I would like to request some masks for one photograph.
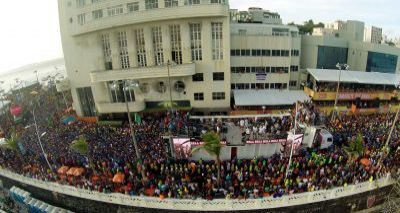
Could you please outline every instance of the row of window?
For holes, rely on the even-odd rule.
[[[212,100],[225,100],[226,96],[225,98],[225,92],[213,92],[212,95]],[[204,101],[204,93],[194,93],[194,100],[197,101]]]
[[[189,25],[191,56],[192,61],[200,61],[203,59],[202,54],[202,46],[201,42],[202,36],[202,25],[199,23],[191,23]],[[171,47],[171,60],[177,64],[182,64],[182,44],[181,29],[180,25],[169,25],[169,40]],[[161,26],[156,26],[151,28],[151,32],[155,65],[164,65],[164,57],[163,42],[167,42],[163,39]],[[222,23],[217,22],[215,23],[211,23],[212,49],[212,60],[223,60]],[[138,66],[141,67],[147,66],[146,48],[144,30],[142,29],[136,29],[134,33]],[[119,55],[120,67],[123,69],[127,69],[131,67],[128,50],[128,40],[126,30],[118,32]],[[112,52],[110,42],[110,35],[107,33],[102,34],[102,43],[105,66],[105,70],[113,70],[112,61]]]
[[[238,83],[234,83],[232,84],[231,85],[231,89],[234,90],[248,90],[253,89],[251,90],[264,89],[287,89],[287,83]]]
[[[288,73],[289,71],[289,67],[231,67],[231,73],[272,73]],[[290,71],[293,72],[297,72],[299,69],[299,67],[297,66],[290,66]]]
[[[105,14],[110,17],[113,16],[123,14],[125,10],[128,13],[139,11],[140,8],[138,0],[130,3],[117,5],[109,7],[105,9],[100,9],[92,11],[92,19],[96,20],[105,17]],[[159,0],[145,0],[145,10],[159,8]],[[164,0],[164,8],[178,7],[178,0]],[[200,4],[200,0],[185,0],[185,5],[193,5]],[[86,0],[76,0],[77,7],[82,7],[86,4]],[[215,4],[225,4],[225,0],[211,0],[210,3]],[[86,13],[81,13],[83,14],[78,15],[80,19],[84,18],[84,22],[79,22],[80,24],[84,24],[86,20]],[[92,0],[92,4],[98,2],[103,0]]]
[[[224,72],[214,72],[213,75],[213,81],[224,81]],[[204,74],[202,73],[196,73],[196,74],[192,76],[192,81],[195,82],[203,82],[204,80]]]
[[[178,0],[164,0],[165,2],[165,7],[169,7],[178,6]],[[184,3],[184,5],[193,5],[200,4],[200,0],[185,0]],[[77,7],[82,7],[86,5],[87,0],[76,0],[76,3]],[[226,2],[226,0],[210,0],[209,2],[212,4],[225,4]],[[103,1],[105,0],[91,0],[92,5],[93,4],[98,3]],[[147,0],[145,1],[146,5],[148,2],[157,2],[158,5],[158,0]]]
[[[232,49],[231,52],[231,56],[264,56],[283,57],[289,57],[289,53],[291,53],[291,56],[299,56],[299,50],[290,50],[292,51],[286,50],[280,50],[272,49],[274,50],[266,49]]]

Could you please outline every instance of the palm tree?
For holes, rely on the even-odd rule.
[[[358,157],[363,155],[364,151],[363,140],[363,138],[361,134],[358,134],[356,138],[349,143],[349,146],[347,146],[343,147],[343,149],[349,157],[350,159],[354,159],[358,158]]]
[[[202,141],[203,139],[204,144],[193,149],[191,153],[194,153],[200,150],[204,150],[205,151],[210,155],[214,157],[217,165],[217,169],[218,173],[217,175],[218,183],[218,187],[220,183],[220,166],[221,162],[220,158],[222,145],[221,144],[219,135],[213,132],[208,132],[202,136]]]
[[[16,133],[12,133],[10,138],[6,140],[6,143],[1,147],[3,147],[10,150],[16,151],[18,148],[18,135]]]
[[[79,154],[87,156],[89,151],[89,146],[86,140],[83,136],[80,136],[79,139],[75,140],[71,143],[70,148],[76,152],[80,153]]]

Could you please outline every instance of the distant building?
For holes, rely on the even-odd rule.
[[[400,49],[379,43],[380,42],[364,42],[364,23],[359,21],[337,21],[334,23],[325,25],[325,28],[318,28],[314,29],[313,35],[303,35],[301,44],[302,48],[301,61],[301,68],[305,69],[309,68],[328,69],[336,69],[336,63],[346,63],[350,65],[351,70],[364,70],[368,72],[376,72],[393,73],[400,72]],[[375,36],[377,29],[373,36],[374,41],[378,40],[379,36]]]
[[[364,40],[365,42],[374,43],[379,44],[377,43],[382,43],[383,38],[382,33],[382,28],[377,28],[379,27],[370,26],[372,27],[366,27],[364,31]]]
[[[239,11],[236,9],[231,10],[231,20],[232,22],[245,23],[254,23],[273,24],[278,25],[282,24],[282,20],[279,14],[275,12],[273,12],[256,7],[251,7],[246,11]]]

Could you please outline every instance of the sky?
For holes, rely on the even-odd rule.
[[[58,13],[57,0],[14,0],[2,2],[2,8],[8,8],[1,11],[0,16],[0,25],[2,28],[0,35],[0,73],[29,64],[39,62],[56,58],[63,57],[58,18]],[[400,17],[398,9],[400,6],[400,1],[396,0],[285,0],[230,0],[230,7],[233,9],[240,9],[245,10],[249,7],[261,7],[268,10],[280,13],[284,23],[292,22],[301,23],[312,18],[316,22],[332,22],[338,19],[345,20],[357,20],[364,21],[367,26],[373,25],[383,28],[383,32],[392,38],[396,37],[400,37]]]

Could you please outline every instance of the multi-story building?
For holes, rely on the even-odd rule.
[[[233,22],[246,23],[254,23],[275,24],[282,24],[282,20],[279,14],[275,12],[273,12],[256,7],[251,7],[246,11],[240,11],[236,9],[232,9],[231,12],[231,19]]]
[[[61,34],[66,65],[74,103],[74,107],[79,115],[92,116],[97,112],[101,114],[126,112],[125,103],[125,91],[131,112],[137,112],[152,108],[158,108],[163,106],[188,107],[211,112],[226,111],[230,105],[230,18],[228,2],[223,0],[59,0]],[[135,84],[125,84],[129,79],[136,80]]]
[[[329,25],[327,29],[315,29],[313,35],[303,35],[301,45],[301,68],[305,69],[309,68],[328,69],[336,69],[336,63],[346,63],[350,66],[351,70],[358,70],[372,72],[378,72],[393,73],[400,72],[400,49],[386,45],[376,43],[366,42],[363,41],[364,35],[364,23],[357,21],[339,21],[335,24]]]
[[[379,27],[370,26],[372,27],[366,27],[364,31],[364,40],[365,42],[374,43],[381,43],[383,39],[382,28],[377,28]]]

